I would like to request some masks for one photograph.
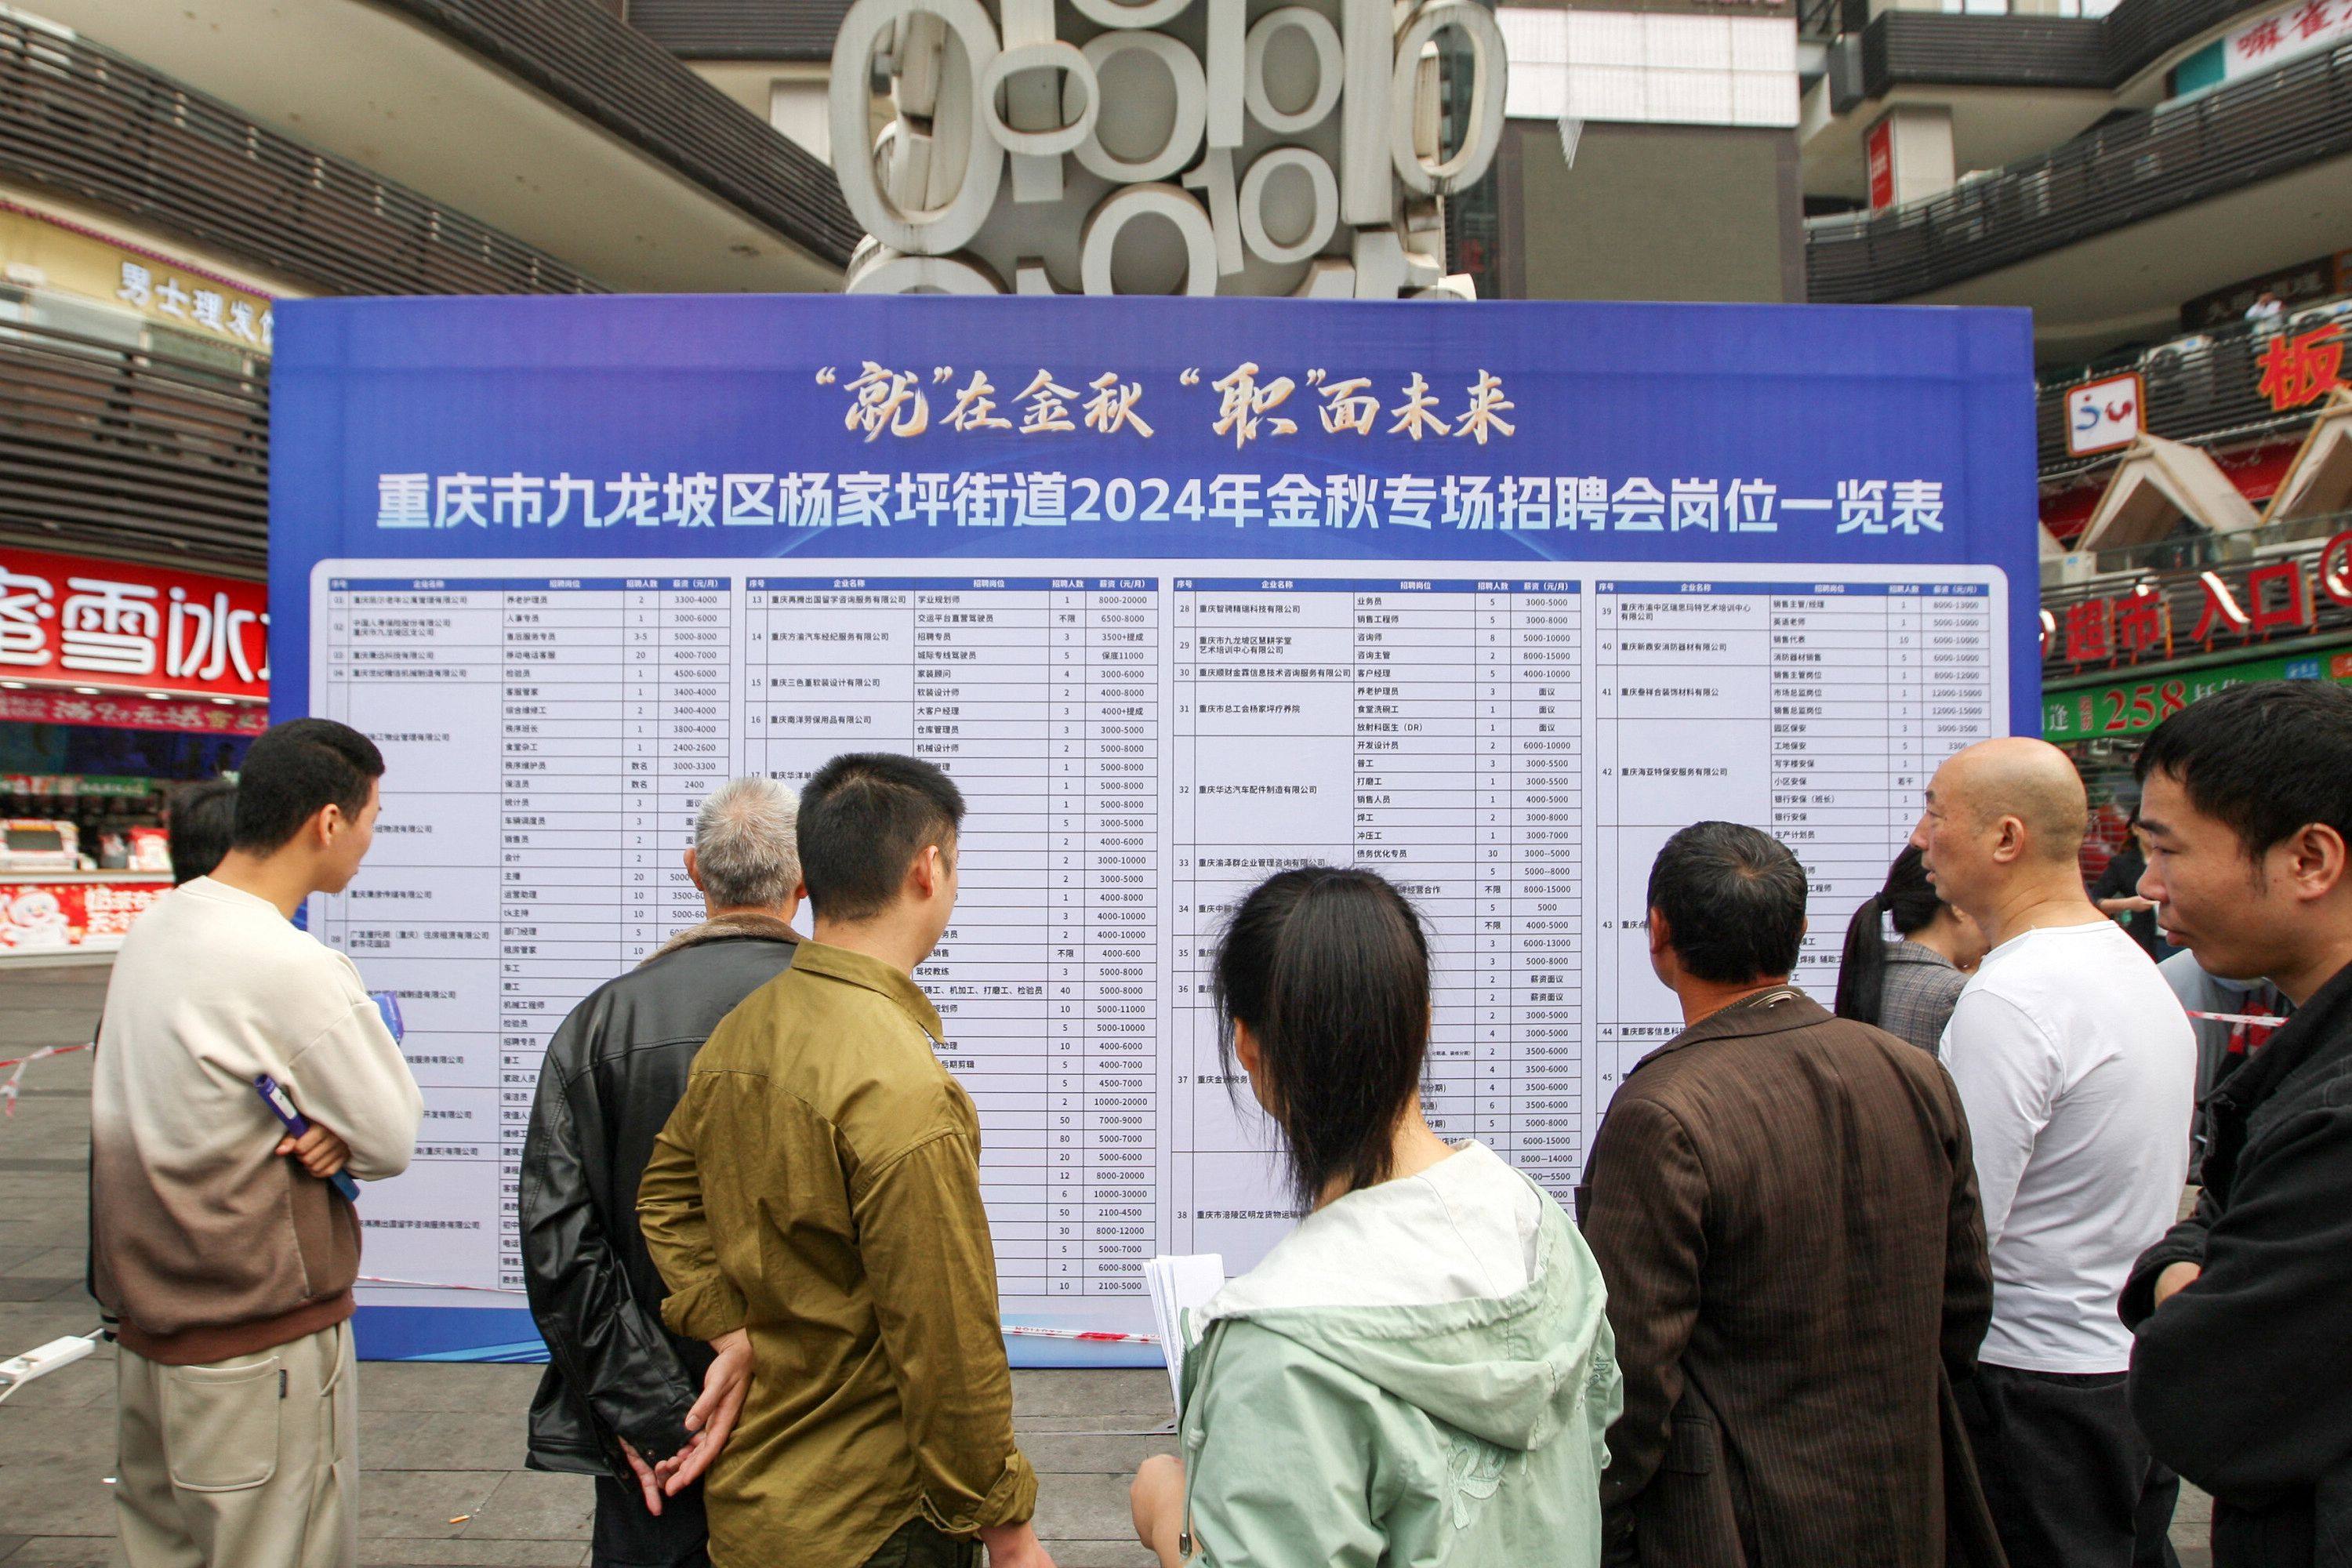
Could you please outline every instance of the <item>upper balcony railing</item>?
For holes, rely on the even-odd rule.
[[[262,567],[267,553],[268,406],[267,384],[257,372],[227,371],[161,353],[29,323],[0,321],[0,524],[16,534],[110,550],[129,548],[166,560],[192,552],[208,562]]]
[[[192,90],[108,48],[0,10],[0,172],[148,222],[187,239],[335,293],[594,292],[602,288],[541,250],[349,163],[266,129],[226,105]]]
[[[2038,158],[2015,163],[1932,198],[1864,216],[1810,220],[1807,226],[1809,298],[1815,302],[1867,303],[1907,300],[2352,150],[2352,46],[2287,65],[2142,116],[2095,130]]]
[[[2352,299],[2340,299],[2298,308],[2261,327],[2240,321],[2042,374],[2037,380],[2037,453],[2043,477],[2112,461],[2113,452],[2079,458],[2068,452],[2065,402],[2068,390],[2090,380],[2135,371],[2142,377],[2141,428],[2152,435],[2183,441],[2214,441],[2279,434],[2309,423],[2325,388],[2270,374],[2315,334],[2334,334],[2326,341],[2340,342],[2352,324]]]

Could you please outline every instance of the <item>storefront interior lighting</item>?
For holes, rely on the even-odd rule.
[[[100,694],[100,689],[95,687],[79,686],[72,689],[77,695],[96,696]]]
[[[235,699],[215,696],[211,700],[215,705],[228,706],[235,706]]]
[[[0,689],[17,690],[26,689],[26,686],[25,682],[14,680],[0,680]]]

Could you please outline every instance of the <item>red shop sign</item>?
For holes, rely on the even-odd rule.
[[[106,727],[146,731],[248,735],[258,735],[268,728],[268,709],[257,705],[241,704],[232,707],[199,700],[157,700],[121,696],[88,696],[67,692],[0,689],[0,721]]]
[[[264,585],[215,575],[0,547],[0,679],[173,695],[268,698],[268,614]]]
[[[113,881],[0,882],[0,952],[68,951],[87,945],[117,946],[135,919],[172,889],[168,879],[144,882]]]

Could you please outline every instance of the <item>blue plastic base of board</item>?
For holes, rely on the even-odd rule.
[[[372,1306],[360,1308],[353,1321],[357,1352],[361,1360],[481,1363],[545,1363],[548,1353],[528,1310],[509,1308],[436,1308]],[[1005,1341],[1011,1365],[1024,1369],[1159,1367],[1163,1364],[1157,1346],[1089,1343],[1009,1335]]]

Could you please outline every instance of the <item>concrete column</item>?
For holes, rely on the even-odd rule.
[[[1957,181],[1950,109],[1941,105],[1901,105],[1890,109],[1864,132],[1864,143],[1870,203],[1874,209],[1930,197],[1951,188]]]

